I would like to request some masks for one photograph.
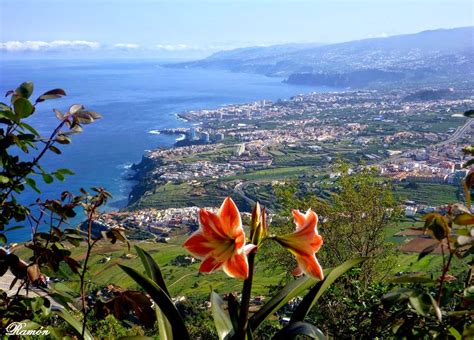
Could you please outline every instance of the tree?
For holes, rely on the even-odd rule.
[[[360,274],[360,278],[368,282],[372,281],[376,275],[386,274],[393,249],[393,245],[386,243],[384,231],[388,224],[397,219],[399,215],[396,201],[392,193],[391,183],[379,176],[374,169],[365,168],[354,174],[349,174],[349,168],[347,164],[338,164],[334,170],[341,175],[330,185],[331,189],[326,198],[320,198],[300,183],[274,187],[280,211],[290,211],[290,209],[313,209],[319,216],[318,230],[325,240],[319,256],[324,267],[330,267],[352,258],[359,257],[368,257]],[[276,261],[281,265],[289,269],[294,268],[291,258],[282,253],[268,258],[272,261]],[[285,222],[284,216],[277,229],[294,229],[292,222]],[[270,252],[280,252],[276,248],[271,247]]]

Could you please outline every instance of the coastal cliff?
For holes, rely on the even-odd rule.
[[[405,78],[404,74],[400,72],[395,72],[372,69],[362,70],[352,72],[328,74],[322,73],[296,73],[289,76],[285,82],[290,84],[323,86],[343,88],[348,87],[364,87],[374,83],[394,81],[399,81]]]
[[[162,165],[163,163],[161,159],[153,159],[147,156],[148,155],[143,155],[140,162],[132,165],[131,169],[135,172],[133,176],[128,179],[138,181],[133,187],[129,195],[128,200],[128,205],[135,203],[144,193],[152,188],[152,171]]]

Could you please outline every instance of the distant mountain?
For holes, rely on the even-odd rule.
[[[363,87],[369,85],[396,82],[419,82],[440,80],[445,81],[471,81],[474,74],[474,26],[460,28],[432,30],[418,33],[382,38],[367,39],[327,45],[315,44],[292,44],[264,47],[244,48],[216,53],[205,59],[186,63],[174,64],[173,67],[221,68],[239,72],[246,72],[285,77],[289,83],[352,87]]]
[[[299,43],[294,43],[290,44],[285,44],[266,46],[260,46],[239,48],[215,53],[206,59],[215,61],[222,60],[232,60],[249,61],[262,58],[268,58],[277,57],[284,54],[293,53],[298,51],[321,47],[325,45],[321,43],[309,43],[305,44]]]

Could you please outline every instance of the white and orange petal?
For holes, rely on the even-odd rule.
[[[256,247],[252,245],[245,245],[245,236],[239,211],[232,199],[228,197],[224,201],[219,210],[218,214],[202,209],[199,212],[200,229],[192,235],[183,245],[191,254],[203,260],[198,271],[208,273],[221,268],[230,276],[235,278],[246,279],[249,271],[247,259],[247,252],[251,251]]]
[[[303,255],[305,256],[297,255],[295,257],[298,264],[298,268],[304,273],[309,276],[310,276],[321,279],[322,280],[324,279],[324,275],[323,270],[317,259],[315,255],[311,255]]]
[[[318,234],[317,225],[318,221],[318,217],[316,213],[310,209],[308,209],[305,214],[302,213],[298,210],[294,210],[292,211],[296,227],[296,231],[303,230],[301,229],[308,230],[312,230],[317,234]]]
[[[202,262],[199,269],[199,272],[208,273],[214,272],[213,271],[221,268],[223,264],[223,262],[218,260],[214,257],[210,256],[207,256]]]
[[[203,258],[207,256],[213,249],[211,245],[201,231],[199,231],[194,233],[187,239],[183,245],[183,247],[187,249],[192,255],[199,258]]]
[[[234,201],[229,197],[227,197],[222,204],[219,210],[218,214],[221,220],[223,232],[227,235],[232,237],[236,232],[238,232],[242,229],[242,223],[240,213]]]
[[[213,213],[204,209],[200,209],[199,214],[199,218],[200,228],[205,235],[210,238],[217,239],[223,239],[228,238],[222,227],[222,223],[220,217]]]
[[[235,278],[244,280],[248,278],[249,268],[247,257],[245,253],[236,253],[224,262],[223,267],[224,272],[229,276]]]

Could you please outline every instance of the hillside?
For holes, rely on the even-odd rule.
[[[432,30],[418,33],[381,38],[368,39],[328,45],[294,44],[265,47],[248,48],[219,52],[203,60],[171,65],[175,67],[221,68],[237,72],[248,72],[274,76],[285,77],[289,83],[349,87],[363,87],[374,83],[444,81],[469,81],[474,73],[474,27],[465,27],[461,28]]]

